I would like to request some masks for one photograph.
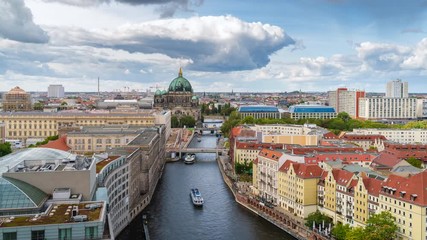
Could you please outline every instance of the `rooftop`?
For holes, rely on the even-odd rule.
[[[106,165],[120,157],[121,156],[109,156],[108,158],[100,161],[96,163],[96,173],[99,173]]]
[[[329,106],[315,105],[295,105],[290,107],[289,108],[289,112],[292,113],[335,113],[335,109],[334,108]]]
[[[258,105],[253,105],[249,106],[240,106],[238,110],[240,112],[279,112],[278,108],[274,106]]]

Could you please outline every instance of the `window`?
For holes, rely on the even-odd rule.
[[[31,231],[31,240],[44,240],[45,238],[45,231],[43,230],[34,230],[36,231]]]
[[[3,233],[3,240],[17,240],[17,232],[6,232],[8,233]]]
[[[94,239],[98,238],[98,227],[96,226],[92,227],[85,227],[85,239]]]
[[[72,228],[67,228],[63,229],[59,229],[58,232],[58,239],[61,240],[71,240],[72,238]]]

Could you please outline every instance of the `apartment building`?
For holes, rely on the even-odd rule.
[[[382,146],[384,141],[387,140],[383,135],[371,135],[355,134],[351,133],[349,134],[347,133],[341,137],[341,140],[346,141],[344,142],[352,143],[363,148],[364,152],[370,149],[371,148],[377,148],[378,146]]]
[[[359,98],[359,114],[360,118],[365,119],[413,119],[417,118],[417,98],[376,98]]]
[[[284,210],[300,218],[304,219],[311,213],[315,212],[317,209],[317,184],[321,176],[323,170],[316,165],[301,164],[288,160],[279,168],[277,176],[278,186],[278,206]]]
[[[399,79],[395,79],[397,80],[394,80],[387,82],[386,87],[386,97],[391,98],[407,98],[408,96],[408,82],[403,82]]]
[[[404,144],[412,144],[416,143],[427,144],[427,129],[379,129],[368,128],[364,129],[353,129],[353,133],[355,134],[372,135],[383,135],[387,140],[396,142]]]
[[[258,156],[259,152],[264,148],[270,149],[274,150],[283,149],[283,144],[260,143],[246,142],[236,142],[235,146],[234,155],[234,159],[235,163],[246,164],[252,163]]]
[[[333,91],[329,91],[328,94],[329,106],[333,107],[336,111],[337,113],[344,112],[348,113],[352,118],[358,118],[359,116],[359,99],[365,97],[365,91],[357,90],[349,90],[346,88],[337,88],[339,89]]]

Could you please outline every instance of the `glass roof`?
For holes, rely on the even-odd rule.
[[[0,209],[29,208],[34,208],[40,206],[47,197],[47,194],[35,187],[29,184],[22,181],[10,178],[6,178],[2,177],[4,178],[0,178]]]

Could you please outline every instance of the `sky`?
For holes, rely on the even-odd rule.
[[[97,92],[97,80],[99,76],[101,91],[138,91],[167,89],[170,82],[177,76],[180,66],[196,92],[286,92],[298,90],[307,91],[326,91],[344,87],[372,92],[384,92],[386,82],[397,79],[409,82],[409,93],[427,92],[427,0],[265,0],[86,0],[0,0],[0,91],[7,91],[17,85],[27,91],[47,91],[48,84],[63,84],[65,91],[88,92]]]

